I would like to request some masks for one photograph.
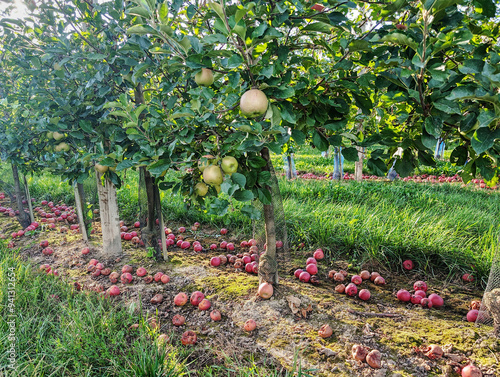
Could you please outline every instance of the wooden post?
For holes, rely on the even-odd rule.
[[[80,228],[81,234],[82,232],[82,237],[85,242],[88,242],[88,234],[85,220],[85,216],[84,209],[82,204],[83,200],[82,195],[79,189],[79,185],[81,185],[83,190],[83,185],[79,184],[75,182],[74,187],[75,202],[77,213]]]
[[[102,174],[96,170],[97,187],[99,198],[101,224],[103,240],[103,256],[108,257],[114,257],[122,255],[122,248],[120,232],[119,219],[118,205],[116,192],[116,188],[109,179],[104,179],[104,186],[101,181]]]
[[[35,222],[35,220],[33,212],[33,207],[32,205],[30,193],[27,181],[25,174],[23,177],[25,188],[26,196],[29,210],[29,214],[31,223]]]
[[[363,178],[362,179],[363,171],[364,149],[363,147],[357,146],[356,146],[356,150],[358,151],[358,161],[355,162],[355,180],[359,182],[361,182]]]
[[[278,285],[278,267],[277,263],[276,240],[275,218],[273,202],[270,204],[264,204],[263,208],[265,224],[266,242],[266,250],[264,254],[260,259],[259,264],[259,283],[267,282],[274,285]],[[270,157],[268,148],[267,147],[262,150],[261,155],[267,163],[265,170],[272,172],[272,163]],[[265,188],[272,194],[272,190],[270,186],[266,186]]]

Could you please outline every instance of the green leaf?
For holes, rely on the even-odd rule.
[[[126,33],[129,34],[136,34],[140,35],[151,34],[156,34],[156,32],[154,29],[147,25],[135,25],[127,29]]]
[[[149,10],[141,6],[136,6],[138,7],[131,8],[125,13],[129,14],[134,15],[146,18],[146,19],[150,18],[152,14],[151,13]]]
[[[116,170],[119,171],[121,171],[130,168],[135,165],[135,162],[131,160],[123,160],[117,164]]]
[[[466,162],[468,158],[468,150],[466,146],[457,146],[452,152],[450,156],[450,162],[455,165],[459,166],[463,166]]]
[[[380,41],[385,42],[387,42],[395,44],[407,46],[411,48],[415,51],[417,51],[418,45],[413,39],[404,34],[397,32],[389,34],[388,34],[381,38]],[[415,58],[419,58],[417,54],[416,53]]]
[[[235,53],[229,59],[227,63],[227,67],[230,68],[236,68],[240,66],[243,62],[243,60],[241,56],[239,54]]]
[[[171,182],[163,181],[158,184],[159,189],[164,190],[168,190],[172,188],[176,183],[177,182]]]
[[[253,193],[249,190],[239,190],[234,193],[233,197],[238,201],[244,202],[253,200],[255,198]]]
[[[244,188],[246,184],[246,178],[243,174],[237,173],[233,173],[231,176],[231,180],[242,188]]]
[[[478,117],[477,113],[472,112],[461,118],[460,123],[460,131],[465,133],[469,131],[474,127],[477,122]]]
[[[260,171],[258,175],[258,184],[262,186],[269,184],[271,180],[271,173],[268,171]]]
[[[384,176],[387,172],[387,167],[383,160],[380,158],[369,158],[367,162],[367,168],[374,174],[378,176]]]
[[[241,208],[241,212],[251,219],[252,220],[259,220],[261,217],[261,213],[258,209],[251,205],[245,205]]]
[[[403,178],[408,176],[412,174],[413,170],[413,166],[409,160],[405,159],[398,159],[395,165],[395,169],[398,174]]]
[[[223,20],[225,19],[224,12],[222,5],[216,2],[208,2],[207,4],[211,9],[215,11],[221,20]]]
[[[439,138],[441,134],[443,125],[442,119],[438,117],[430,116],[432,117],[427,117],[425,120],[425,129],[427,133],[431,135],[435,138]]]
[[[314,130],[313,135],[313,143],[318,149],[318,150],[322,152],[327,150],[329,146],[329,143],[327,139],[319,133],[318,132],[317,130]]]
[[[314,23],[309,24],[301,29],[303,30],[301,31],[310,31],[319,32],[323,33],[330,34],[332,27],[332,26],[326,23],[322,22],[316,22]]]
[[[495,17],[496,13],[496,8],[497,10],[495,3],[491,0],[475,0],[475,3],[480,5],[481,11],[482,9],[481,13],[485,16],[491,18],[491,17]]]
[[[352,94],[355,100],[357,106],[362,110],[363,114],[368,115],[370,115],[373,105],[371,100],[367,96],[359,94],[357,94],[353,92]]]
[[[168,18],[169,11],[167,2],[163,2],[161,5],[158,13],[160,20],[163,24],[166,24],[168,22],[169,16]]]
[[[448,114],[460,114],[461,112],[458,102],[441,99],[435,102],[434,103],[434,107],[441,111],[442,111]]]
[[[496,116],[494,112],[487,109],[483,109],[480,113],[477,119],[479,128],[481,128],[488,127],[496,118]]]
[[[209,207],[209,212],[207,212],[211,215],[222,216],[226,214],[228,210],[229,204],[228,200],[216,198],[211,203]]]
[[[160,160],[148,166],[148,170],[151,174],[152,175],[156,177],[160,175],[171,167],[171,161],[169,160]]]
[[[474,150],[478,155],[486,151],[491,148],[494,144],[495,139],[499,137],[500,133],[500,130],[492,131],[488,128],[484,127],[476,130],[471,140],[471,145]]]
[[[292,139],[299,145],[303,145],[305,142],[306,135],[301,131],[296,129],[292,129]]]
[[[226,194],[230,197],[238,190],[238,185],[234,185],[227,181],[224,181],[221,186],[221,188],[222,192]]]
[[[259,156],[252,156],[248,158],[247,161],[248,166],[249,166],[254,169],[258,169],[263,167],[267,165],[267,163],[265,159]]]
[[[359,160],[358,152],[356,148],[354,147],[350,147],[346,148],[343,148],[341,153],[347,161],[352,161],[354,162]]]

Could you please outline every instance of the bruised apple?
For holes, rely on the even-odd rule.
[[[219,310],[215,309],[216,310],[211,311],[210,316],[213,321],[220,321],[221,319],[221,314]]]
[[[163,300],[163,295],[161,294],[157,294],[153,296],[150,301],[153,304],[160,304]]]
[[[190,301],[193,306],[198,306],[200,303],[205,297],[203,293],[199,291],[194,291],[196,292],[193,292],[190,298]]]
[[[186,320],[185,317],[179,314],[177,314],[173,316],[172,321],[173,325],[176,326],[180,326],[184,325]]]
[[[245,331],[250,332],[256,329],[256,322],[252,319],[250,319],[245,322],[244,327]]]
[[[210,309],[211,305],[210,301],[207,299],[202,299],[198,306],[199,309],[204,311]]]
[[[182,334],[181,341],[182,344],[185,345],[191,345],[196,343],[197,342],[197,338],[196,333],[190,330],[188,330]]]
[[[323,338],[327,338],[331,336],[333,334],[333,330],[332,329],[328,324],[323,324],[325,325],[322,325],[318,332],[318,335]]]
[[[375,350],[370,351],[366,357],[366,361],[372,368],[376,369],[380,369],[381,367],[381,354],[379,351],[374,349]]]

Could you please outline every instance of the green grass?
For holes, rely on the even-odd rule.
[[[297,172],[302,172],[313,173],[317,175],[324,175],[333,173],[333,147],[331,147],[329,157],[325,158],[321,156],[321,152],[310,146],[304,145],[295,149],[295,164]],[[451,151],[445,151],[445,158],[448,160],[438,160],[435,167],[425,166],[420,166],[415,172],[415,174],[426,174],[438,176],[442,174],[449,176],[456,174],[461,168],[454,166],[448,161]],[[277,171],[283,171],[284,163],[283,159],[281,155],[272,155],[272,161]],[[344,160],[343,169],[345,173],[354,173],[355,163],[350,161]],[[372,174],[367,167],[367,160],[369,156],[370,150],[368,150],[367,155],[364,161],[363,168],[365,174]]]
[[[387,268],[395,270],[399,268],[401,260],[412,257],[420,270],[439,276],[450,277],[473,270],[480,283],[484,286],[491,266],[493,251],[497,248],[500,235],[500,196],[499,192],[479,191],[448,184],[439,185],[421,184],[409,182],[354,182],[310,181],[302,180],[290,181],[280,178],[280,185],[288,226],[287,230],[292,244],[304,242],[310,247],[322,247],[331,259],[346,259],[357,264],[371,260],[377,260]],[[223,218],[211,216],[195,207],[187,208],[182,197],[167,192],[162,193],[163,212],[167,223],[175,221],[189,224],[198,221],[211,224],[216,227],[230,226],[233,235],[244,237],[251,235],[252,223],[237,210],[238,203]],[[68,185],[49,175],[32,178],[30,184],[33,197],[73,202],[72,191]],[[130,223],[136,220],[139,211],[137,182],[138,174],[134,171],[128,171],[122,188],[117,192],[122,219]],[[320,152],[305,147],[296,154],[296,161],[322,169],[330,169],[330,161],[321,157]],[[279,156],[273,156],[274,160],[283,161]],[[450,164],[443,162],[442,168]]]
[[[108,299],[101,298],[95,293],[78,293],[70,286],[59,279],[39,273],[28,263],[23,261],[2,243],[0,247],[0,312],[4,320],[0,324],[0,372],[5,371],[8,376],[36,377],[48,376],[181,376],[187,372],[186,359],[190,352],[180,347],[158,347],[154,340],[158,334],[149,332],[145,326],[141,326],[134,332],[127,327],[135,323],[144,323],[145,319],[137,311],[116,306]],[[9,279],[15,281],[15,297],[13,311],[15,316],[16,356],[17,368],[15,372],[6,368],[9,364],[7,350],[12,343],[8,338],[9,328],[6,320],[9,313],[8,301]]]

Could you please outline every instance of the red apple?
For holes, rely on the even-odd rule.
[[[179,314],[177,314],[173,316],[172,321],[173,325],[176,326],[180,326],[184,325],[186,320],[185,317]]]
[[[128,265],[124,265],[122,268],[122,273],[131,273],[133,272],[133,268],[132,267]]]
[[[228,230],[226,228],[223,228],[220,230],[220,234],[223,235],[227,234]]]
[[[303,282],[309,282],[311,276],[309,272],[305,271],[303,271],[299,276],[299,280]]]
[[[219,310],[215,309],[216,310],[211,311],[210,316],[213,321],[220,321],[221,319],[221,314]]]
[[[211,305],[210,301],[207,299],[202,299],[200,303],[198,304],[198,308],[201,310],[206,310],[210,309]]]
[[[316,265],[311,263],[306,266],[306,270],[309,274],[314,275],[316,275],[318,273],[318,269]]]
[[[180,293],[178,293],[174,298],[174,305],[179,306],[183,306],[188,302],[188,298],[186,294],[182,292]]]
[[[320,260],[324,259],[324,253],[322,249],[318,249],[314,252],[313,256],[316,260]]]
[[[264,299],[269,299],[273,294],[273,288],[272,284],[266,283],[268,282],[264,282],[259,285],[258,292],[257,292],[260,297]]]
[[[403,263],[403,267],[404,269],[409,271],[413,269],[414,268],[414,264],[412,260],[405,260]]]
[[[211,266],[216,267],[217,267],[221,264],[221,260],[220,257],[212,257],[210,261]]]
[[[194,291],[191,296],[190,301],[193,306],[198,306],[200,303],[205,297],[203,293],[199,291]]]
[[[245,331],[250,332],[256,329],[256,322],[252,319],[250,319],[245,322],[244,327]]]
[[[309,257],[308,259],[307,257],[306,264],[306,265],[313,264],[317,264],[317,260],[315,258],[311,257]]]
[[[133,277],[130,272],[129,274],[127,271],[127,273],[123,273],[121,276],[121,281],[123,284],[127,284],[132,282],[133,278]]]
[[[358,295],[361,300],[366,301],[370,299],[371,295],[368,289],[363,289],[359,291]]]

